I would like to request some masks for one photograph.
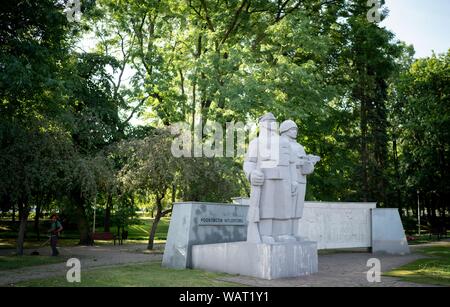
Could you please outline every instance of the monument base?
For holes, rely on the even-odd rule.
[[[295,277],[309,275],[318,272],[317,243],[312,241],[292,242],[279,242],[271,244],[261,243],[259,244],[242,241],[244,242],[218,243],[219,244],[192,245],[192,267],[196,269],[203,269],[203,270],[250,276],[269,280],[278,278]]]

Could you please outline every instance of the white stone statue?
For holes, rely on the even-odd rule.
[[[292,224],[293,228],[292,231],[293,235],[300,239],[298,235],[298,221],[302,218],[303,214],[304,203],[306,190],[306,182],[307,184],[306,176],[313,173],[315,164],[320,161],[320,157],[312,155],[307,155],[303,146],[299,144],[296,140],[298,133],[298,128],[295,122],[291,120],[285,120],[280,126],[281,139],[289,143],[290,145],[290,166],[292,190],[292,203],[293,209]]]
[[[298,220],[302,215],[306,183],[306,175],[312,173],[314,169],[314,165],[320,158],[306,154],[302,146],[295,141],[297,134],[297,127],[293,121],[287,121],[282,124],[282,137],[278,133],[278,126],[275,118],[272,113],[268,113],[260,118],[259,123],[260,131],[258,137],[251,141],[244,162],[244,171],[251,184],[250,206],[248,214],[248,223],[247,242],[257,243],[294,242],[300,239],[297,235]]]

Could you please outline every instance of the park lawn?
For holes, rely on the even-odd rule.
[[[17,269],[25,267],[33,266],[50,264],[66,262],[68,258],[66,257],[58,257],[40,256],[36,256],[25,255],[21,256],[0,256],[0,271],[4,270]]]
[[[0,238],[0,249],[15,249],[16,247],[16,242],[17,242],[16,238]],[[47,240],[45,239],[40,240],[42,241],[32,240],[26,240],[24,243],[24,249],[31,249],[38,248]],[[80,239],[67,239],[63,238],[58,240],[58,247],[70,246],[74,246],[78,244],[79,240]],[[45,246],[49,248],[50,249],[49,243],[43,246]],[[111,244],[110,242],[109,240],[109,244]]]
[[[450,286],[450,242],[441,242],[436,244],[436,246],[425,247],[417,250],[419,252],[430,257],[425,259],[420,259],[385,273],[382,275],[397,277],[405,281],[426,284]]]
[[[434,242],[440,242],[440,241],[436,235],[429,236],[431,235],[428,234],[424,234],[420,235],[414,235],[410,237],[414,237],[414,240],[409,240],[408,243],[410,245],[417,245]],[[447,231],[447,237],[449,237],[450,235],[450,231]]]
[[[25,287],[52,287],[56,286],[61,287],[234,287],[243,285],[218,280],[218,278],[225,277],[231,275],[189,269],[185,270],[170,269],[161,267],[161,261],[142,264],[125,265],[105,268],[98,268],[85,271],[81,270],[81,283],[68,283],[65,276],[20,282],[14,286]]]
[[[130,244],[144,243],[144,241],[148,241],[151,225],[154,219],[148,218],[140,218],[138,224],[128,226],[129,235],[125,243]],[[0,249],[12,249],[16,248],[16,241],[17,233],[4,226],[0,230]],[[154,243],[165,243],[167,236],[170,220],[170,218],[165,217],[160,220],[156,231]],[[62,236],[58,242],[58,246],[74,246],[78,244],[79,240],[79,235],[77,231],[70,230],[64,230]],[[25,249],[36,248],[47,239],[45,235],[43,235],[41,241],[37,242],[33,229],[29,228],[27,231],[27,236],[29,238],[25,240],[24,247]],[[96,245],[112,244],[112,241],[95,240]],[[110,228],[110,232],[114,234],[117,232],[117,228],[114,226]],[[96,227],[96,232],[102,232],[104,231],[103,227]]]
[[[152,218],[140,218],[138,224],[130,225],[127,227],[128,233],[128,239],[133,240],[148,240],[151,227],[153,220]],[[170,220],[171,219],[167,217],[163,217],[158,224],[158,226],[155,235],[155,241],[166,241],[167,236]],[[117,227],[113,226],[110,228],[110,232],[114,234],[117,233]],[[96,232],[104,232],[104,227],[96,227]]]

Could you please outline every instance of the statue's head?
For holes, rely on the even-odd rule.
[[[283,122],[282,122],[280,126],[280,133],[281,135],[285,135],[296,140],[298,132],[298,128],[295,122],[291,120],[287,120]]]
[[[277,124],[275,116],[271,113],[267,113],[265,114],[259,118],[259,124],[260,128],[266,129],[270,131],[277,131]]]

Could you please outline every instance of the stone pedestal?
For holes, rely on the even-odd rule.
[[[191,245],[209,244],[242,241],[246,240],[247,225],[246,220],[248,206],[243,205],[212,203],[187,202],[183,203],[176,203],[174,206],[163,257],[162,266],[172,268],[191,268]]]
[[[250,276],[269,280],[278,278],[295,277],[308,275],[318,272],[317,242],[304,241],[303,242],[263,244],[243,242],[237,242],[201,245],[192,245],[192,267],[198,269]]]

